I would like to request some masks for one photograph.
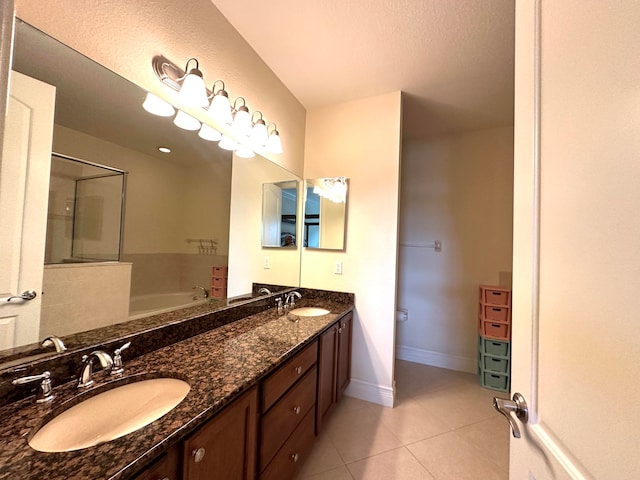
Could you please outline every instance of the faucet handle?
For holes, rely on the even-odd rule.
[[[124,370],[123,365],[122,358],[122,354],[121,356],[122,351],[130,347],[131,343],[132,342],[128,342],[116,349],[115,348],[113,359],[113,366],[111,370],[111,375],[117,375],[122,374]]]
[[[283,309],[283,298],[281,297],[276,297],[275,300],[278,313],[281,313]]]
[[[13,385],[20,385],[42,380],[40,387],[36,394],[36,403],[44,403],[52,401],[55,397],[52,391],[52,383],[50,379],[51,375],[49,371],[46,371],[38,375],[27,376],[15,379],[12,382]]]

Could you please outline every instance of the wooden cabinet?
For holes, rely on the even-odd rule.
[[[282,480],[292,478],[299,466],[311,450],[315,436],[314,428],[317,376],[318,343],[314,342],[280,367],[263,382],[259,466],[260,480],[271,479]]]
[[[258,477],[262,480],[291,480],[312,449],[316,434],[350,381],[351,357],[352,313],[348,313],[332,324],[320,337],[283,364],[259,384],[234,401],[188,438],[171,449],[157,461],[137,476],[135,480],[251,480]]]
[[[163,455],[154,463],[142,472],[137,475],[134,480],[179,480],[179,450],[177,446],[173,446],[168,452]]]
[[[257,445],[257,407],[258,403],[257,388],[254,387],[227,407],[207,424],[202,427],[182,444],[183,480],[246,480],[255,478],[256,455]]]
[[[353,314],[349,313],[341,318],[319,337],[318,376],[316,424],[316,435],[320,432],[323,424],[349,383],[351,375],[351,343]]]

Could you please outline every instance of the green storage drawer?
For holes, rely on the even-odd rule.
[[[483,361],[482,368],[487,371],[509,374],[509,360],[505,358],[496,357],[488,355],[483,355]]]
[[[481,377],[483,387],[503,391],[509,391],[510,386],[509,375],[493,372],[483,370]]]
[[[482,338],[482,349],[484,354],[493,356],[502,357],[509,357],[510,353],[510,342],[495,340],[487,338]]]

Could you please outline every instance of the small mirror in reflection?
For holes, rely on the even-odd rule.
[[[345,245],[346,215],[346,205],[348,186],[346,177],[334,177],[309,180],[305,180],[306,196],[304,212],[304,247],[311,248],[338,250],[343,250]]]
[[[296,241],[297,225],[296,221],[297,213],[297,181],[284,181],[286,182],[269,183],[263,184],[262,225],[262,247],[296,247]]]

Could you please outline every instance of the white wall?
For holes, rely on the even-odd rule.
[[[251,292],[252,282],[291,286],[299,286],[300,256],[300,246],[281,248],[265,248],[261,247],[262,229],[262,210],[263,184],[299,180],[292,173],[258,156],[251,159],[240,158],[234,155],[232,181],[232,195],[229,236],[229,265],[228,296],[242,295]],[[299,205],[297,229],[300,232],[301,207]],[[264,268],[265,257],[268,257],[269,268]]]
[[[388,94],[317,109],[307,112],[304,178],[343,176],[349,177],[346,247],[345,251],[302,250],[301,287],[355,292],[356,308],[353,336],[352,380],[347,394],[386,405],[393,404],[393,376],[394,360],[396,263],[401,136],[401,92]],[[343,275],[333,275],[334,261],[343,261]]]
[[[185,2],[166,0],[133,1],[127,0],[66,0],[62,2],[45,2],[29,0],[16,0],[16,15],[22,19],[140,86],[178,104],[175,93],[160,82],[153,73],[151,62],[154,55],[162,55],[181,66],[191,57],[196,57],[209,87],[217,79],[224,79],[231,100],[243,95],[251,111],[260,109],[267,121],[276,123],[281,135],[284,153],[268,157],[301,176],[303,166],[305,112],[304,108],[209,0],[192,0]],[[185,109],[205,121],[204,110]]]
[[[400,244],[398,308],[408,309],[408,322],[398,322],[397,339],[397,358],[475,373],[477,349],[478,284],[509,284],[512,260],[513,127],[505,127],[467,133],[443,136],[425,141],[406,142],[403,149],[400,221]],[[437,240],[442,242],[442,252],[424,247]]]

